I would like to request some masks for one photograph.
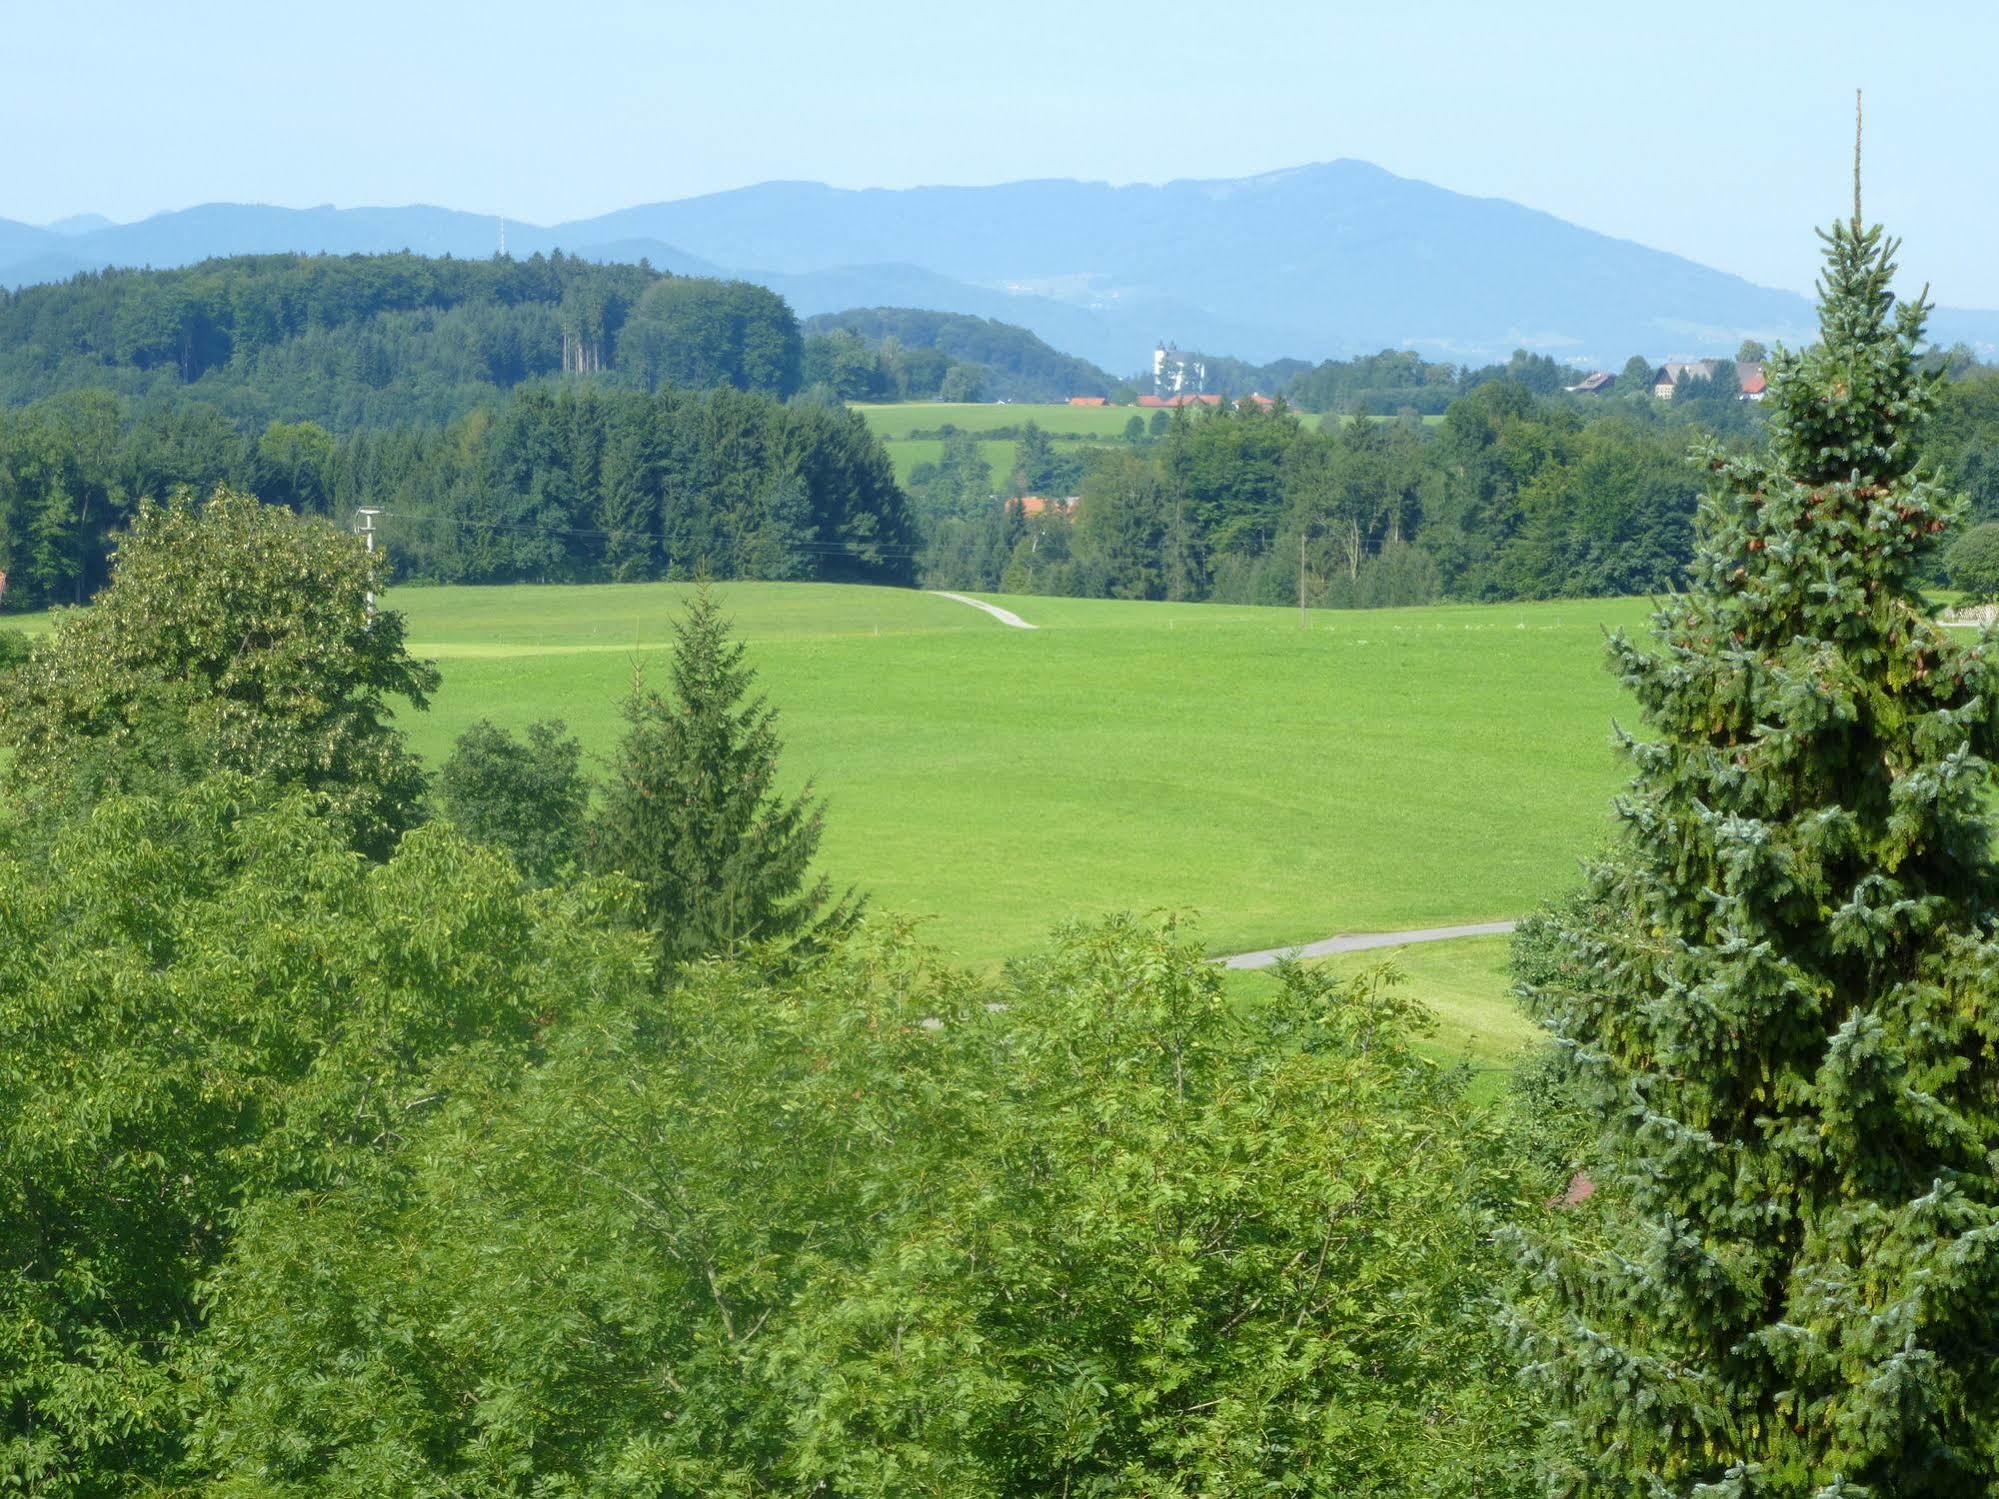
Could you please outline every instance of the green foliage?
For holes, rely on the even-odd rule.
[[[1999,522],[1986,521],[1970,527],[1952,543],[1945,554],[1944,567],[1951,586],[1982,602],[1999,599]]]
[[[252,439],[239,434],[210,406],[141,407],[98,392],[61,397],[0,418],[0,570],[9,571],[8,608],[83,601],[103,585],[116,537],[143,498],[161,499],[183,484],[205,491],[224,481],[296,510],[348,522],[358,506],[378,507],[397,576],[472,582],[690,576],[704,563],[722,576],[850,578],[896,583],[910,578],[916,526],[880,445],[859,416],[817,403],[782,405],[768,397],[725,388],[707,392],[600,390],[595,384],[558,393],[535,387],[446,429],[367,430],[336,437],[309,423],[271,425]]]
[[[810,793],[786,800],[775,787],[781,747],[774,728],[776,712],[761,695],[745,700],[756,678],[710,590],[703,583],[677,626],[671,698],[646,689],[636,677],[623,709],[627,727],[590,829],[589,858],[596,870],[628,876],[639,888],[643,916],[663,958],[672,961],[733,952],[756,941],[826,937],[849,924],[858,910],[850,894],[829,907],[832,886],[823,875],[808,887],[806,879],[823,831],[824,808]]]
[[[0,1486],[51,1496],[179,1490],[217,1371],[202,1344],[217,1272],[264,1201],[282,1202],[285,1221],[309,1233],[320,1196],[374,1179],[408,1132],[459,1094],[517,1074],[536,1055],[543,1030],[589,994],[636,994],[646,983],[637,942],[609,934],[596,895],[528,898],[505,862],[440,828],[414,832],[383,865],[353,856],[300,793],[272,800],[259,786],[227,775],[183,787],[171,797],[114,797],[63,829],[43,859],[0,854],[0,1332]]]
[[[836,388],[845,400],[926,400],[1063,401],[1074,395],[1106,395],[1114,382],[1105,372],[1084,360],[1059,353],[1025,328],[975,316],[904,308],[866,308],[814,316],[806,321],[806,384],[820,379]]]
[[[380,563],[355,537],[220,487],[203,503],[184,493],[165,506],[142,505],[120,548],[112,579],[91,609],[58,614],[51,633],[35,642],[0,705],[0,745],[12,753],[6,773],[12,795],[29,800],[54,796],[73,781],[80,763],[99,767],[106,785],[118,784],[115,766],[129,757],[158,766],[158,730],[169,730],[175,746],[165,758],[182,761],[192,745],[208,762],[252,777],[305,788],[359,849],[381,856],[420,818],[424,775],[390,721],[392,696],[423,709],[439,680],[434,668],[407,655],[400,616],[368,613],[367,596],[383,582]]]
[[[254,1211],[215,1287],[213,1415],[203,1423],[203,1462],[223,1478],[281,1493],[606,1492],[958,1496],[1254,1493],[1446,1495],[1520,1493],[1523,1417],[1480,1302],[1495,1270],[1488,1238],[1513,1194],[1504,1136],[1409,1045],[1414,1011],[1376,975],[1343,986],[1294,971],[1270,1002],[1240,1015],[1224,1002],[1217,973],[1175,932],[1126,920],[1066,933],[1048,955],[989,985],[940,969],[899,931],[879,925],[800,970],[701,964],[658,1006],[603,1005],[553,1029],[546,1065],[455,1093],[413,1125],[393,1174]]]
[[[1636,770],[1615,856],[1594,867],[1583,919],[1563,924],[1564,962],[1532,992],[1538,1014],[1570,1057],[1602,1129],[1588,1160],[1599,1189],[1587,1214],[1606,1242],[1525,1246],[1532,1284],[1514,1310],[1528,1372],[1557,1407],[1551,1481],[1559,1493],[1716,1499],[1990,1495],[1998,1483],[1999,1191],[1990,1144],[1999,1132],[1999,1024],[1988,1001],[1999,966],[1985,797],[1999,728],[1999,678],[1982,642],[1959,641],[1935,624],[1916,589],[1918,571],[1957,503],[1918,463],[1918,442],[1941,379],[1918,367],[1924,307],[1893,302],[1893,244],[1855,222],[1829,234],[1818,345],[1772,359],[1768,461],[1705,453],[1715,488],[1703,505],[1693,588],[1657,613],[1651,651],[1616,636],[1612,654],[1654,737],[1625,743]]]
[[[668,381],[700,389],[724,383],[785,398],[798,386],[799,337],[796,319],[779,297],[748,284],[665,276],[645,266],[603,265],[563,256],[465,261],[402,255],[238,256],[170,270],[112,271],[0,296],[0,404],[15,405],[86,386],[171,400],[192,393],[253,431],[270,422],[314,421],[330,428],[451,421],[525,381],[576,373],[646,390]]]
[[[787,398],[799,388],[802,346],[796,317],[778,295],[751,283],[658,278],[638,300],[624,329],[616,357],[617,366],[635,375],[647,390],[669,384],[697,390],[725,386]]]
[[[483,718],[460,735],[436,782],[446,816],[470,838],[506,851],[528,881],[548,885],[575,866],[580,856],[590,788],[581,768],[582,748],[559,719],[531,723],[520,738]]]

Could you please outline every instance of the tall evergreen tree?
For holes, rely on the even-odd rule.
[[[1693,587],[1656,614],[1650,650],[1618,636],[1611,652],[1653,735],[1625,741],[1635,769],[1617,852],[1591,871],[1590,908],[1612,916],[1571,922],[1561,977],[1529,995],[1582,1079],[1603,1123],[1590,1171],[1600,1187],[1573,1242],[1526,1245],[1530,1284],[1513,1309],[1529,1370],[1560,1410],[1551,1486],[1562,1494],[1725,1499],[1999,1493],[1999,1026],[1995,885],[1985,814],[1999,687],[1985,642],[1958,642],[1933,621],[1916,589],[1919,564],[1958,507],[1918,462],[1917,439],[1938,395],[1917,364],[1927,306],[1893,298],[1894,243],[1864,223],[1856,211],[1825,238],[1818,345],[1772,359],[1768,458],[1701,454],[1715,482],[1703,505]]]
[[[825,877],[807,887],[807,873],[823,831],[824,807],[808,789],[790,800],[775,791],[781,745],[774,728],[776,713],[762,694],[747,698],[756,678],[707,584],[703,583],[678,625],[670,698],[636,682],[622,709],[628,725],[591,829],[589,860],[599,872],[621,872],[639,884],[645,918],[668,962],[727,952],[757,940],[823,936],[848,925],[859,911],[851,892],[835,903]]]

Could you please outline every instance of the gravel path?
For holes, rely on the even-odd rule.
[[[1515,922],[1503,921],[1369,934],[1341,935],[1306,944],[1234,955],[1216,960],[1231,969],[1258,969],[1272,966],[1283,957],[1307,958],[1470,937],[1509,934],[1514,930]]]
[[[930,590],[936,596],[962,603],[983,611],[997,619],[1003,624],[1014,628],[1031,630],[1038,628],[1011,611],[960,593],[938,590]]]

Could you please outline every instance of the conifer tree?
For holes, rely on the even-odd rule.
[[[1603,1125],[1589,1170],[1599,1189],[1562,1241],[1523,1244],[1528,1281],[1511,1312],[1529,1373],[1556,1407],[1550,1489],[1572,1495],[1951,1499],[1999,1493],[1999,951],[1985,803],[1999,694],[1987,643],[1951,638],[1917,593],[1918,566],[1958,506],[1919,465],[1917,441],[1938,394],[1917,363],[1927,307],[1892,295],[1895,243],[1860,218],[1857,176],[1854,217],[1827,233],[1818,344],[1772,359],[1768,458],[1701,454],[1712,475],[1691,587],[1655,614],[1649,649],[1617,636],[1611,653],[1652,734],[1624,741],[1635,770],[1616,851],[1595,868],[1564,939],[1572,961],[1528,998],[1577,1071]]]
[[[744,701],[756,678],[708,586],[702,583],[677,628],[671,697],[647,689],[637,677],[622,709],[629,728],[614,758],[590,835],[590,863],[600,872],[621,872],[639,884],[645,919],[667,962],[732,951],[752,941],[827,935],[851,923],[859,908],[851,893],[834,903],[825,877],[807,887],[806,878],[823,830],[824,807],[810,791],[788,800],[774,789],[782,746],[774,730],[776,712],[761,693]]]

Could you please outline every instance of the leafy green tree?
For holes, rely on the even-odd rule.
[[[1146,434],[1144,420],[1134,412],[1128,419],[1122,433],[1124,442],[1135,444],[1143,441]]]
[[[49,634],[36,641],[0,707],[0,746],[12,751],[6,782],[16,797],[46,796],[65,783],[79,757],[96,747],[120,745],[168,697],[219,766],[256,778],[305,787],[360,849],[380,857],[421,817],[424,773],[390,720],[392,696],[423,709],[439,681],[435,668],[408,656],[399,614],[368,611],[368,597],[383,584],[383,560],[353,536],[223,487],[202,503],[183,493],[168,505],[143,505],[119,550],[111,581],[90,609],[60,614]]]
[[[1617,390],[1621,393],[1651,395],[1657,367],[1643,355],[1633,355],[1625,364],[1618,376]]]
[[[520,738],[484,718],[461,734],[438,776],[437,787],[447,817],[470,838],[505,851],[530,882],[548,884],[577,863],[582,846],[590,788],[581,768],[582,748],[559,719],[531,723]]]
[[[263,1208],[302,1236],[321,1232],[326,1194],[375,1178],[412,1129],[463,1091],[518,1077],[537,1059],[544,1030],[569,1018],[587,995],[637,997],[648,988],[642,943],[609,927],[600,890],[554,898],[526,893],[505,861],[441,827],[418,829],[381,865],[353,855],[306,798],[222,774],[162,796],[115,796],[62,829],[46,858],[0,857],[0,1307],[0,1488],[52,1497],[193,1491],[202,1486],[190,1452],[216,1392],[232,1388],[232,1370],[206,1349],[211,1281]]]
[[[1745,338],[1741,343],[1735,356],[1737,363],[1762,364],[1769,358],[1767,347],[1763,343],[1753,338]]]
[[[697,965],[661,1006],[608,1002],[551,1031],[547,1063],[511,1077],[487,1072],[413,1121],[392,1173],[256,1212],[214,1285],[213,1362],[229,1374],[203,1430],[204,1469],[218,1480],[330,1494],[526,1491],[874,1495],[887,1499],[1027,1499],[1054,1494],[1512,1495],[1521,1491],[1526,1413],[1483,1304],[1498,1270],[1490,1231],[1517,1187],[1510,1138],[1415,1046],[1422,1011],[1375,976],[1348,984],[1294,970],[1268,1002],[1243,1010],[1185,934],[1127,919],[1063,933],[1053,950],[997,980],[968,979],[877,922],[808,964],[774,973],[741,962]]]
[[[1917,462],[1924,421],[1939,397],[1918,363],[1926,308],[1893,299],[1893,243],[1862,223],[1856,215],[1829,233],[1817,345],[1773,359],[1769,457],[1704,453],[1715,487],[1702,506],[1694,585],[1655,615],[1651,651],[1618,636],[1612,654],[1652,733],[1625,742],[1637,774],[1619,809],[1626,832],[1560,936],[1571,958],[1532,1002],[1578,1070],[1602,1133],[1587,1159],[1597,1190],[1575,1241],[1526,1247],[1533,1288],[1514,1308],[1529,1373],[1555,1404],[1553,1488],[1576,1495],[1783,1499],[1903,1495],[1967,1499],[1999,1488],[1999,1172],[1999,1015],[1989,1003],[1999,959],[1986,795],[1999,738],[1999,677],[1983,643],[1956,640],[1933,621],[1917,588],[1921,565],[1957,503]]]
[[[710,588],[703,582],[677,626],[671,697],[646,689],[637,678],[622,708],[627,726],[591,827],[588,856],[594,869],[624,875],[638,884],[645,923],[668,961],[734,951],[754,942],[827,936],[850,924],[858,909],[851,892],[834,902],[827,877],[806,882],[823,831],[824,809],[809,789],[789,800],[776,790],[781,745],[774,729],[776,711],[761,694],[747,699],[756,679]]]
[[[1999,598],[1999,522],[1988,521],[1970,527],[1950,545],[1945,555],[1945,571],[1951,586],[1964,592],[1975,601],[1986,602]]]
[[[1148,420],[1148,435],[1154,438],[1163,437],[1168,431],[1170,424],[1169,414],[1163,410],[1155,410]]]

